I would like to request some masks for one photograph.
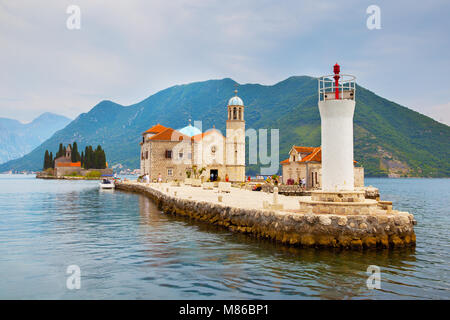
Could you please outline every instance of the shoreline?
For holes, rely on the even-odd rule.
[[[36,175],[36,179],[56,180],[100,180],[103,178],[101,177],[87,177],[69,176],[40,176]]]
[[[286,209],[277,210],[258,208],[252,203],[230,200],[228,204],[214,200],[221,196],[214,190],[204,190],[200,187],[178,187],[165,184],[147,184],[128,181],[116,183],[116,189],[144,194],[155,202],[160,209],[167,214],[173,214],[221,226],[231,231],[243,233],[256,237],[269,239],[286,245],[306,247],[329,247],[351,249],[376,248],[389,248],[415,246],[416,238],[413,226],[416,223],[412,214],[393,210],[388,214],[364,214],[342,215],[336,214],[302,213],[296,203],[301,197],[292,197],[290,202],[285,198],[281,199],[286,205]],[[255,203],[271,195],[258,192],[254,192]],[[234,193],[223,197],[235,196],[245,191],[235,188]],[[205,198],[193,199],[192,194],[200,194]]]

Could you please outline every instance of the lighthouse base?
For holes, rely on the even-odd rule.
[[[332,246],[355,247],[399,247],[415,245],[416,238],[413,227],[416,223],[413,215],[406,212],[397,211],[392,209],[392,202],[384,201],[378,201],[379,197],[369,199],[364,191],[344,191],[336,192],[312,191],[310,197],[302,197],[299,201],[300,208],[299,213],[303,214],[308,217],[318,217],[321,224],[332,228],[325,232],[330,238]]]

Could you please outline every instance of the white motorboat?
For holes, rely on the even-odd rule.
[[[104,179],[100,182],[99,187],[100,185],[100,189],[114,189],[115,187],[114,181],[112,181],[108,179]]]

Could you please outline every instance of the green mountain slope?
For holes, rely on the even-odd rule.
[[[203,131],[214,126],[224,132],[227,112],[226,107],[227,101],[233,94],[235,82],[230,79],[221,79],[176,86],[161,91],[136,104],[125,107],[110,101],[102,101],[90,111],[81,115],[30,153],[19,159],[0,165],[0,171],[12,170],[40,170],[43,155],[46,149],[56,151],[60,142],[67,144],[76,140],[81,149],[87,144],[101,144],[106,151],[109,163],[113,165],[119,163],[130,168],[139,168],[139,143],[142,132],[157,123],[176,128],[184,127],[190,118],[203,121]],[[450,150],[450,127],[381,97],[359,86],[356,93],[357,101],[355,116],[355,159],[365,167],[366,174],[372,176],[381,176],[390,174],[416,176],[445,177],[450,176],[449,154]],[[272,86],[249,84],[239,86],[239,96],[243,99],[246,106],[245,120],[247,128],[280,128],[280,161],[286,157],[292,145],[320,146],[320,119],[317,103],[317,80],[310,77],[302,76],[289,78]],[[253,165],[248,167],[249,175],[258,171],[258,166]]]

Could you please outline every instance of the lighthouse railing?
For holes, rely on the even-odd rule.
[[[339,92],[339,100],[355,100],[356,88],[356,78],[351,75],[340,74],[339,79],[338,86],[336,86],[334,76],[336,75],[329,75],[323,76],[318,79],[318,87],[319,101],[330,100],[336,100],[336,96],[335,93],[337,88]]]

